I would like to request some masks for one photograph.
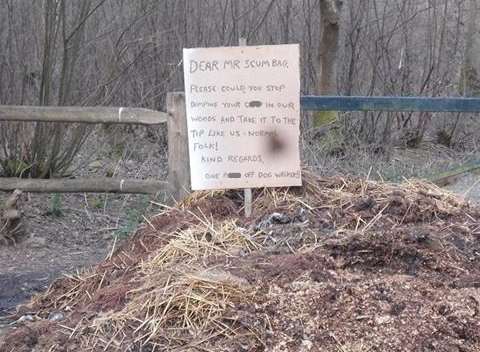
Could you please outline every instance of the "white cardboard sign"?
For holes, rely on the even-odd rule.
[[[184,49],[184,68],[191,179],[193,190],[293,186],[301,186],[301,174],[299,144],[300,126],[300,88],[299,45],[276,45],[274,46],[205,48],[197,49]]]

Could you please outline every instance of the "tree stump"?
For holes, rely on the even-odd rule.
[[[0,217],[0,243],[3,243],[5,245],[16,244],[18,237],[23,234],[23,230],[21,218],[21,213],[18,207],[18,202],[23,192],[19,190],[15,190],[11,196],[7,200],[4,205],[3,210]]]

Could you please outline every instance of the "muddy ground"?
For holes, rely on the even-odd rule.
[[[53,279],[65,273],[72,272],[83,267],[95,264],[105,258],[114,238],[113,233],[118,225],[115,218],[110,215],[113,211],[110,204],[109,214],[97,209],[92,209],[86,204],[83,195],[77,195],[63,196],[59,214],[55,215],[51,213],[51,197],[31,195],[30,200],[26,199],[21,202],[21,208],[24,213],[24,235],[17,238],[17,244],[2,247],[0,251],[0,260],[1,266],[0,275],[2,286],[0,293],[0,310],[5,311],[11,309],[36,292],[45,290]]]
[[[161,199],[143,195],[71,194],[57,195],[29,193],[22,196],[19,203],[19,208],[22,213],[22,233],[16,240],[16,244],[0,245],[0,332],[7,321],[6,317],[20,304],[35,294],[46,290],[53,280],[66,274],[71,274],[102,261],[115,246],[119,244],[132,233],[143,220],[143,216],[154,213],[157,208],[149,202]],[[163,136],[149,139],[144,130],[140,130],[138,134],[118,130],[109,132],[108,138],[103,135],[104,131],[100,129],[94,132],[75,161],[73,177],[104,177],[109,176],[135,178],[166,178],[166,155],[165,144],[162,140]],[[0,192],[0,204],[3,205],[10,193]],[[116,139],[112,139],[110,134],[116,134]]]

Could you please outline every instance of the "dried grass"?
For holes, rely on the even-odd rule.
[[[259,234],[250,235],[247,230],[242,228],[237,225],[236,221],[230,220],[218,223],[205,219],[201,219],[200,224],[194,225],[185,230],[182,230],[175,233],[169,243],[162,248],[154,255],[152,259],[142,264],[142,270],[146,273],[150,273],[164,268],[174,263],[178,263],[189,264],[208,257],[219,256],[231,256],[240,254],[242,252],[248,253],[261,248],[258,240]]]
[[[218,256],[236,256],[242,253],[246,254],[261,249],[259,236],[249,234],[247,230],[238,226],[236,221],[231,220],[220,222],[198,217],[199,222],[186,229],[170,234],[171,240],[156,252],[147,260],[140,264],[133,280],[135,289],[128,292],[126,297],[127,303],[117,311],[104,312],[90,324],[84,326],[75,332],[76,336],[88,336],[82,339],[84,348],[114,349],[120,347],[124,341],[142,347],[147,345],[151,348],[170,349],[182,346],[188,341],[195,341],[199,345],[208,344],[210,340],[221,337],[233,338],[239,333],[244,338],[257,339],[254,333],[240,327],[231,313],[236,304],[251,304],[255,293],[247,282],[224,271],[212,269],[198,270],[201,260]],[[82,279],[76,277],[77,283],[66,295],[81,295]],[[93,333],[84,333],[93,329]],[[58,297],[65,301],[63,295]],[[113,336],[109,340],[104,337]]]
[[[54,310],[59,310],[70,311],[76,307],[92,300],[94,295],[104,284],[105,273],[98,272],[92,269],[88,270],[80,271],[72,274],[65,274],[64,277],[51,284],[47,291],[38,295],[34,296],[29,304],[22,306],[22,310],[30,311],[35,307],[41,307],[38,314],[47,316],[49,311]]]
[[[196,205],[202,201],[214,198],[217,198],[225,196],[227,192],[226,190],[213,190],[209,191],[200,191],[194,192],[185,197],[182,201],[176,204],[176,208],[183,210],[192,209]]]
[[[463,215],[471,209],[466,201],[432,184],[418,180],[406,181],[402,184],[392,184],[354,178],[319,178],[313,175],[307,174],[304,179],[305,201],[314,209],[321,209],[330,211],[332,218],[338,217],[335,220],[341,223],[347,223],[354,218],[361,216],[368,217],[367,221],[359,221],[365,226],[371,226],[368,221],[375,217],[381,217],[380,225],[398,225],[404,222],[420,222],[428,220],[445,218],[451,216]],[[341,212],[343,219],[339,216]]]
[[[205,270],[196,272],[184,273],[176,271],[168,272],[162,272],[144,277],[144,282],[140,288],[129,293],[133,297],[121,312],[107,314],[95,320],[92,326],[97,336],[117,336],[131,332],[133,340],[141,346],[151,345],[167,348],[178,347],[178,343],[182,341],[200,341],[204,343],[219,336],[231,338],[236,335],[235,319],[228,315],[228,311],[234,311],[235,305],[251,303],[254,293],[246,281],[235,277],[221,270]]]
[[[128,292],[129,301],[121,311],[108,313],[95,320],[91,327],[95,329],[95,336],[126,336],[131,333],[130,339],[140,346],[157,346],[161,348],[175,348],[187,341],[200,341],[204,344],[219,336],[233,338],[237,333],[235,319],[228,314],[238,303],[247,304],[251,302],[254,292],[246,281],[220,270],[198,270],[199,263],[208,257],[237,255],[241,252],[248,253],[261,248],[254,236],[250,236],[246,230],[240,227],[233,220],[216,223],[206,218],[199,219],[199,223],[173,234],[169,242],[149,259],[141,264],[139,274],[136,278],[137,289]],[[101,343],[101,339],[94,339],[95,343]],[[109,347],[103,344],[102,348]]]

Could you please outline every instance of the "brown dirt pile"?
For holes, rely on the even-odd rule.
[[[349,178],[319,178],[306,174],[303,188],[256,190],[254,197],[254,215],[250,220],[242,217],[241,198],[238,192],[196,193],[182,203],[152,218],[125,244],[99,265],[85,272],[58,280],[49,290],[19,309],[19,315],[30,313],[36,320],[20,325],[0,342],[0,351],[329,351],[353,352],[374,351],[480,351],[480,210],[431,185],[419,182],[394,185]],[[48,318],[59,312],[65,319],[57,321]]]

